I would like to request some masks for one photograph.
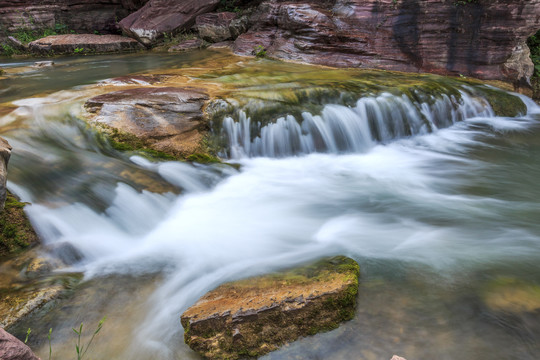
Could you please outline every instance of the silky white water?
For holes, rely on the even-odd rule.
[[[408,306],[392,303],[392,290],[379,291],[378,281],[392,282],[398,272],[416,275],[395,285],[404,294],[422,284],[437,293],[456,288],[454,295],[476,282],[479,273],[521,276],[535,280],[540,272],[540,190],[536,184],[540,171],[540,109],[527,98],[528,114],[515,118],[496,117],[485,101],[466,98],[461,107],[450,106],[447,98],[431,107],[386,94],[370,99],[359,99],[355,108],[328,103],[321,114],[304,113],[301,124],[290,115],[262,128],[259,136],[250,134],[247,116],[236,122],[230,117],[223,122],[231,143],[227,153],[241,166],[239,170],[227,165],[203,165],[174,162],[154,163],[137,156],[121,155],[104,146],[79,121],[81,100],[87,95],[79,92],[15,102],[19,108],[1,119],[4,126],[19,120],[32,128],[6,135],[14,148],[9,188],[33,204],[26,211],[46,244],[70,242],[84,257],[69,270],[83,272],[87,281],[126,275],[137,277],[157,276],[155,287],[141,302],[145,310],[132,321],[107,314],[113,324],[124,324],[119,333],[106,333],[112,344],[116,335],[123,340],[111,350],[109,345],[96,349],[96,358],[135,359],[172,359],[197,358],[183,343],[179,315],[207,291],[224,282],[264,273],[324,256],[342,254],[359,260],[366,289],[361,288],[358,318],[370,324],[378,307]],[[378,339],[394,332],[380,317],[381,329],[364,329],[358,319],[331,333],[319,335],[267,356],[272,359],[289,358],[348,358],[357,353],[368,359],[387,355],[383,351],[402,350],[414,359],[430,355],[429,345],[420,341],[423,333],[412,332],[393,343],[370,345],[364,331],[371,331]],[[151,192],[123,179],[121,173],[128,170],[138,172],[183,192]],[[447,340],[449,358],[474,359],[490,358],[478,353],[485,345],[471,344],[460,346],[461,338]],[[506,334],[495,325],[485,332],[488,345],[507,349],[520,343],[521,335]],[[385,114],[376,114],[377,124],[364,115],[372,102],[381,102],[391,120],[402,125],[383,131]],[[425,312],[416,318],[401,319],[428,329],[433,315],[430,296],[420,295]],[[432,332],[435,340],[439,332],[469,334],[458,326],[447,325]],[[480,331],[484,322],[460,317],[461,326]],[[540,346],[538,338],[526,346],[524,360]],[[54,327],[69,329],[71,322],[59,314]],[[313,346],[313,341],[327,344],[332,353]],[[393,102],[401,104],[398,112],[391,112]],[[92,304],[78,305],[81,313]],[[427,128],[417,121],[426,121],[432,125]],[[451,114],[442,125],[443,114]],[[375,296],[364,300],[362,293]],[[457,296],[459,304],[468,302]],[[49,349],[43,345],[41,356]],[[134,298],[138,290],[130,288]]]

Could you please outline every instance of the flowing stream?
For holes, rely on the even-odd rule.
[[[522,96],[528,110],[518,117],[500,117],[471,84],[425,97],[371,90],[353,100],[327,95],[295,102],[289,114],[264,113],[265,101],[289,90],[283,87],[283,71],[288,70],[287,82],[303,82],[312,67],[235,58],[231,62],[240,75],[223,74],[218,70],[198,78],[225,84],[247,83],[241,91],[229,95],[228,103],[234,105],[215,122],[213,133],[223,146],[220,154],[240,167],[152,161],[116,151],[82,120],[82,104],[94,91],[93,83],[107,78],[141,72],[159,72],[211,64],[210,55],[198,52],[186,55],[139,55],[58,59],[55,69],[21,70],[0,83],[0,101],[7,110],[0,111],[0,129],[14,149],[10,166],[9,188],[31,204],[26,211],[46,244],[70,243],[83,255],[62,273],[84,272],[84,281],[43,313],[27,319],[13,330],[21,337],[32,326],[32,347],[46,360],[49,350],[46,335],[52,327],[54,359],[73,358],[73,328],[84,321],[89,333],[100,317],[109,316],[91,351],[92,359],[199,359],[183,342],[179,315],[207,291],[226,281],[262,274],[328,255],[343,254],[357,259],[361,269],[357,316],[337,330],[303,339],[268,355],[265,359],[388,359],[395,353],[410,359],[536,359],[540,345],[540,107]],[[260,93],[250,74],[265,67],[273,68]],[[17,70],[30,64],[14,62],[0,65]],[[381,77],[405,77],[401,74],[381,73]]]

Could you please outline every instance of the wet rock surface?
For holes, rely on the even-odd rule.
[[[19,340],[10,334],[5,331],[4,329],[0,328],[0,359],[5,360],[39,360],[38,356],[35,356],[29,347]]]
[[[131,134],[157,150],[178,156],[184,156],[195,152],[202,137],[199,129],[206,127],[203,118],[203,106],[209,97],[201,90],[196,88],[182,87],[149,87],[147,88],[135,88],[109,93],[92,98],[87,101],[85,106],[88,111],[95,114],[95,122],[105,125],[113,129]]]
[[[185,331],[184,340],[194,350],[209,359],[234,359],[259,356],[277,349],[281,346],[302,336],[311,335],[321,331],[327,331],[338,327],[340,322],[354,318],[359,271],[358,265],[354,260],[341,256],[321,260],[316,263],[282,272],[238,281],[225,284],[209,292],[183,313],[181,320]]]
[[[122,52],[130,52],[144,49],[136,40],[118,35],[105,35],[83,34],[71,34],[69,35],[55,35],[36,40],[28,44],[30,51],[40,54],[74,54],[97,53]]]
[[[0,262],[0,272],[3,276],[0,280],[0,327],[8,329],[15,325],[28,316],[62,296],[69,287],[80,279],[80,274],[53,274],[54,270],[66,267],[67,263],[61,257],[54,253],[47,254],[39,246],[14,256],[3,258]]]
[[[117,86],[134,85],[152,85],[160,82],[167,76],[153,75],[136,75],[132,76],[125,76],[108,79],[101,81],[99,85],[113,85]]]
[[[211,11],[215,9],[219,3],[219,0],[187,0],[183,1],[175,0],[150,0],[144,7],[120,21],[119,25],[123,32],[136,39],[145,45],[149,46],[165,34],[174,34],[181,30],[189,29],[194,23],[197,16]]]
[[[235,52],[244,55],[253,55],[254,49],[261,45],[270,57],[334,66],[379,68],[403,71],[421,71],[445,74],[462,74],[487,79],[504,79],[514,82],[524,81],[521,77],[529,70],[510,67],[511,71],[503,71],[504,65],[514,52],[516,47],[540,27],[540,20],[535,14],[540,13],[540,0],[525,1],[492,1],[482,0],[457,4],[453,1],[419,1],[415,0],[395,1],[358,0],[329,2],[307,1],[284,1],[270,0],[261,4],[250,20],[253,25],[247,33],[239,36],[235,44]]]

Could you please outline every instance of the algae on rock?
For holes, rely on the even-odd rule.
[[[311,264],[272,274],[236,281],[222,285],[206,294],[194,305],[184,312],[180,320],[185,330],[184,340],[191,348],[209,359],[234,359],[261,356],[303,336],[312,335],[322,331],[327,331],[337,328],[341,322],[354,318],[358,288],[359,266],[354,260],[343,256],[329,257]]]
[[[0,215],[0,257],[19,252],[38,242],[38,238],[25,214],[23,209],[26,204],[18,201],[14,195],[8,192],[4,210]]]

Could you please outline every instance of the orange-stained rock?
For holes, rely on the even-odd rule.
[[[182,314],[181,321],[185,331],[184,340],[194,350],[209,359],[236,359],[244,357],[260,356],[300,337],[337,328],[342,321],[350,320],[354,317],[358,287],[359,267],[354,260],[341,256],[321,260],[312,264],[277,273],[224,284],[206,294]]]

